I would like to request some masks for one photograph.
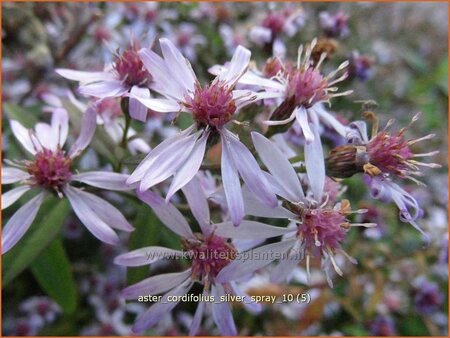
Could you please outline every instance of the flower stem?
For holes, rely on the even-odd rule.
[[[121,107],[124,114],[125,119],[125,123],[123,136],[122,138],[121,145],[124,150],[126,150],[128,141],[128,137],[127,137],[129,129],[131,123],[131,119],[129,113],[129,99],[124,97],[121,101]]]

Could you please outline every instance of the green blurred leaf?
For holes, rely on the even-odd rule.
[[[177,125],[183,130],[187,128],[193,124],[193,119],[192,115],[184,112],[181,112],[177,119]]]
[[[151,246],[158,244],[158,241],[161,231],[164,226],[147,205],[141,205],[134,221],[135,230],[131,233],[129,243],[129,251],[144,247]],[[149,276],[149,266],[144,266],[142,267],[131,267],[127,269],[127,279],[128,285],[136,283]]]
[[[420,316],[410,314],[410,315],[402,317],[402,320],[397,321],[398,325],[399,334],[403,336],[429,336],[430,334],[426,326]]]
[[[9,119],[17,120],[19,122],[23,125],[28,128],[33,128],[35,124],[36,124],[38,120],[35,113],[28,109],[25,109],[17,105],[10,103],[3,103],[3,110],[6,114]]]
[[[8,285],[15,277],[29,266],[36,258],[52,241],[59,232],[69,212],[70,208],[68,201],[65,199],[59,199],[53,196],[49,196],[43,204],[35,220],[30,228],[23,238],[18,242],[16,246],[3,256],[2,263],[2,287]]]
[[[58,303],[65,312],[71,314],[75,312],[77,304],[77,292],[72,273],[69,261],[61,240],[54,240],[39,256],[33,263],[31,266],[31,271],[41,287],[56,303]]]

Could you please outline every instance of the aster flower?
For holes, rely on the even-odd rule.
[[[326,275],[328,283],[332,286],[332,282],[328,272],[331,265],[340,276],[342,272],[337,264],[334,257],[336,253],[341,253],[353,263],[357,262],[342,249],[341,244],[345,238],[348,230],[353,226],[363,226],[370,227],[376,225],[369,223],[351,223],[346,217],[353,213],[362,213],[366,210],[351,210],[349,200],[343,200],[338,203],[334,203],[329,200],[329,196],[324,194],[325,178],[325,173],[321,149],[314,149],[308,144],[305,148],[306,167],[308,180],[311,190],[309,194],[305,196],[299,177],[286,157],[277,146],[260,134],[253,132],[252,136],[255,147],[261,159],[270,172],[266,176],[276,190],[277,195],[283,198],[283,205],[270,212],[259,204],[250,193],[245,195],[246,214],[262,217],[281,218],[291,221],[291,225],[287,228],[289,232],[284,235],[282,241],[285,245],[284,250],[279,252],[283,258],[273,270],[272,281],[277,282],[285,280],[301,260],[306,259],[306,266],[308,279],[310,274],[310,260],[316,258],[320,260]],[[218,276],[219,282],[226,282],[230,278],[234,278],[244,271],[260,269],[280,257],[273,256],[272,259],[242,262],[237,260],[224,268]],[[257,248],[260,251],[272,249],[272,244]]]
[[[352,94],[351,90],[343,92],[337,92],[338,88],[333,85],[347,78],[346,71],[339,77],[335,79],[336,75],[348,66],[348,61],[343,62],[336,70],[325,76],[320,71],[320,67],[327,54],[323,52],[318,62],[313,64],[310,56],[317,42],[315,38],[307,48],[303,58],[303,44],[299,49],[297,63],[297,67],[293,67],[289,62],[282,62],[281,59],[273,60],[265,66],[264,72],[258,73],[250,70],[239,79],[239,84],[256,86],[272,93],[274,98],[278,99],[280,103],[279,107],[271,114],[270,120],[264,123],[270,126],[286,125],[297,119],[307,143],[314,142],[314,134],[312,130],[319,128],[319,121],[334,128],[338,134],[345,136],[348,129],[323,107],[323,102],[329,102],[334,97]],[[223,71],[224,67],[216,66],[209,69],[213,74]],[[312,122],[312,128],[309,123]]]
[[[280,38],[284,34],[290,37],[294,36],[304,24],[305,20],[305,16],[304,11],[300,8],[293,8],[290,5],[278,10],[270,10],[258,26],[253,27],[250,31],[250,40],[259,45],[260,46],[271,45],[273,48],[273,53],[276,55],[284,55],[286,49],[284,43]]]
[[[130,176],[128,183],[140,182],[139,189],[144,191],[174,175],[166,197],[166,202],[181,188],[191,180],[198,171],[202,163],[208,141],[220,138],[222,146],[221,165],[223,184],[231,217],[235,225],[239,225],[244,215],[239,176],[245,181],[250,190],[261,199],[266,206],[273,207],[277,205],[276,198],[252,154],[239,140],[237,136],[225,128],[240,108],[255,101],[273,95],[266,92],[257,93],[249,90],[234,90],[234,85],[246,70],[250,59],[250,51],[240,46],[232,57],[229,68],[218,75],[209,85],[201,86],[188,62],[169,40],[161,38],[160,43],[164,59],[148,49],[142,49],[139,53],[145,66],[155,70],[155,85],[166,98],[162,99],[134,97],[151,109],[160,112],[178,112],[183,110],[192,114],[195,123],[177,135],[166,140],[153,149]]]
[[[199,303],[190,328],[189,334],[194,336],[199,329],[206,306],[210,306],[214,321],[223,335],[236,335],[237,333],[230,306],[227,302],[220,301],[220,297],[228,294],[245,296],[236,283],[253,272],[249,270],[244,272],[235,279],[222,283],[217,282],[216,278],[218,274],[236,258],[239,253],[240,242],[228,240],[234,238],[251,242],[281,235],[286,232],[285,228],[280,228],[253,221],[242,221],[241,226],[236,228],[231,222],[211,224],[210,214],[206,198],[200,186],[200,182],[195,178],[182,188],[191,210],[201,229],[201,233],[193,233],[187,222],[180,212],[172,204],[168,204],[160,196],[150,191],[138,193],[139,198],[149,205],[160,219],[168,228],[181,237],[183,251],[160,247],[146,247],[116,257],[115,264],[127,266],[141,266],[153,263],[164,258],[187,258],[191,259],[190,268],[182,272],[155,275],[128,287],[122,291],[122,296],[127,299],[135,299],[140,296],[150,294],[154,295],[163,294],[162,299],[137,318],[133,328],[134,333],[140,333],[158,322],[177,305],[177,301],[169,300],[175,296],[181,296],[187,294],[195,282],[203,286],[203,299]],[[259,305],[246,300],[243,304],[251,311],[259,311]],[[207,302],[206,299],[212,300],[213,296],[215,301]]]
[[[384,202],[394,202],[400,210],[400,220],[411,224],[427,238],[416,222],[417,218],[422,218],[423,212],[415,198],[391,180],[394,177],[411,180],[421,185],[425,185],[413,176],[423,176],[420,167],[440,168],[440,164],[419,162],[416,157],[428,157],[436,155],[439,151],[433,151],[416,155],[411,148],[416,143],[433,138],[435,134],[431,134],[415,139],[405,140],[405,134],[409,127],[419,118],[420,114],[416,114],[409,125],[395,132],[389,132],[389,128],[395,121],[391,119],[383,130],[378,131],[378,120],[374,114],[370,113],[365,115],[372,120],[372,136],[369,140],[367,133],[366,123],[362,121],[351,122],[347,137],[349,144],[335,148],[330,153],[326,160],[327,171],[330,176],[337,177],[349,177],[359,172],[365,172],[364,181],[369,186],[372,197],[379,199]]]
[[[324,32],[327,37],[342,38],[348,36],[349,32],[348,25],[348,20],[350,17],[348,14],[341,10],[332,14],[328,12],[321,12],[319,15],[320,25]]]
[[[147,117],[147,108],[134,98],[137,96],[144,98],[150,98],[150,88],[152,88],[152,75],[149,70],[145,68],[137,52],[139,47],[136,42],[132,42],[129,48],[124,51],[121,55],[117,55],[113,64],[106,66],[104,71],[100,72],[89,72],[67,69],[55,69],[58,74],[68,79],[80,82],[79,92],[84,95],[100,98],[119,97],[125,97],[127,93],[133,94],[129,102],[129,115],[134,119],[145,122]]]
[[[130,189],[126,184],[127,175],[115,173],[97,172],[73,173],[73,162],[89,144],[94,134],[96,127],[96,107],[91,105],[84,114],[82,127],[78,138],[67,153],[62,149],[68,135],[68,116],[67,111],[61,108],[53,110],[51,124],[37,123],[34,130],[27,129],[13,119],[10,123],[12,132],[21,144],[32,156],[32,160],[12,161],[7,161],[8,166],[2,166],[2,185],[17,183],[21,185],[2,194],[2,210],[10,206],[31,189],[39,193],[17,210],[4,227],[2,233],[2,255],[10,250],[22,237],[31,225],[43,201],[48,194],[56,194],[59,198],[67,197],[75,213],[92,234],[102,241],[111,244],[116,244],[120,241],[112,228],[127,231],[133,231],[132,227],[120,212],[108,202],[92,194],[70,185],[73,181],[85,183],[98,188],[121,191]]]

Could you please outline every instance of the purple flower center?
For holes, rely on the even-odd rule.
[[[124,82],[130,86],[138,85],[138,86],[147,84],[152,79],[151,75],[147,70],[141,60],[137,52],[137,48],[134,46],[126,50],[125,50],[123,54],[117,58],[114,64],[114,68],[121,79],[126,81]]]
[[[371,140],[367,146],[367,149],[371,163],[377,167],[383,172],[396,174],[402,176],[404,171],[410,170],[407,162],[413,155],[407,143],[402,136],[396,135],[390,135],[385,131],[379,133]]]
[[[70,167],[71,167],[72,161],[68,156],[66,156],[64,151],[59,149],[55,151],[52,151],[48,149],[44,149],[35,155],[35,160],[27,165],[27,171],[32,177],[33,184],[49,189],[59,190],[70,178],[72,174]]]
[[[340,242],[345,238],[346,230],[345,226],[348,222],[345,216],[338,210],[329,208],[325,209],[307,209],[302,217],[303,223],[298,226],[297,236],[305,242],[305,249],[313,256],[320,257],[322,250],[328,251],[340,248]]]
[[[295,101],[296,105],[301,106],[310,107],[316,103],[327,99],[327,95],[328,81],[322,75],[319,70],[310,67],[305,70],[301,69],[296,70],[290,77],[288,87],[288,97],[295,97]]]
[[[217,82],[203,88],[199,85],[196,85],[195,93],[193,98],[187,96],[184,105],[193,112],[194,118],[199,126],[209,126],[217,129],[221,127],[231,120],[232,117],[236,110],[236,105],[231,90],[219,82]]]
[[[192,273],[193,277],[206,283],[214,283],[214,279],[222,269],[235,259],[237,252],[233,245],[222,238],[212,234],[208,236],[198,235],[201,242],[186,242],[184,246],[186,250],[189,250],[192,258]]]

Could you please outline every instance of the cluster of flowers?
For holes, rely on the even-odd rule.
[[[366,209],[352,210],[349,200],[341,198],[339,179],[361,173],[374,198],[395,203],[399,208],[401,220],[422,231],[417,222],[423,213],[416,199],[395,181],[407,178],[421,184],[414,176],[421,176],[420,166],[436,168],[437,164],[420,162],[416,158],[436,155],[436,151],[423,154],[413,153],[412,145],[434,137],[429,135],[416,139],[406,139],[407,127],[390,132],[391,121],[379,132],[377,116],[369,112],[365,115],[373,126],[370,139],[364,120],[343,124],[324,106],[336,97],[349,95],[351,91],[339,91],[337,84],[349,76],[349,62],[345,61],[335,70],[325,75],[321,68],[328,55],[315,40],[306,46],[299,46],[297,62],[286,59],[278,34],[294,32],[301,18],[283,13],[284,17],[270,14],[252,34],[254,39],[273,46],[275,55],[259,68],[251,64],[251,51],[238,44],[229,63],[212,66],[209,71],[216,77],[208,84],[200,84],[190,62],[168,38],[159,39],[160,55],[154,47],[142,48],[135,41],[99,73],[57,68],[57,73],[68,79],[80,82],[79,93],[96,99],[86,107],[71,96],[71,101],[84,111],[80,135],[66,152],[64,145],[69,134],[69,114],[57,97],[47,97],[47,110],[51,112],[51,124],[39,122],[32,131],[12,119],[10,125],[14,136],[31,155],[29,160],[6,160],[2,170],[2,184],[20,184],[2,195],[2,209],[9,207],[30,190],[38,193],[18,209],[3,228],[2,254],[6,253],[22,238],[33,222],[47,194],[53,194],[68,199],[77,217],[95,237],[108,244],[117,245],[120,239],[114,230],[133,231],[133,227],[118,209],[105,200],[83,189],[80,183],[105,190],[134,192],[181,241],[183,251],[158,246],[141,248],[115,257],[115,264],[131,267],[149,265],[163,258],[192,253],[190,267],[182,272],[155,275],[124,289],[121,294],[124,299],[134,299],[147,294],[162,294],[162,300],[139,315],[132,330],[138,334],[155,325],[178,304],[170,298],[188,293],[195,282],[203,285],[203,295],[213,295],[217,299],[227,294],[245,295],[239,284],[249,279],[255,271],[271,266],[270,280],[279,283],[288,281],[295,266],[304,260],[309,280],[311,261],[319,261],[332,288],[332,273],[344,274],[335,256],[343,256],[353,263],[357,261],[341,248],[351,227],[375,227],[374,223],[352,222],[352,214],[364,214]],[[91,143],[99,121],[98,117],[110,101],[119,98],[126,117],[124,144],[148,154],[131,173],[98,171],[78,173],[74,161]],[[194,124],[165,140],[152,149],[141,139],[135,138],[128,127],[131,119],[146,122],[150,113],[189,113]],[[189,334],[194,335],[199,331],[206,307],[210,306],[214,321],[223,335],[236,335],[237,331],[229,304],[200,302],[190,325]],[[221,148],[220,170],[221,188],[211,190],[211,173],[202,169],[207,151],[219,143]],[[251,121],[242,120],[240,112],[260,104],[272,112],[264,118],[265,134],[249,128]],[[291,127],[297,129],[305,148],[301,159],[277,136]],[[321,19],[330,36],[345,35],[345,16],[341,13],[333,17],[323,15]],[[346,140],[346,144],[338,146],[325,157],[320,136],[327,127]],[[197,223],[193,228],[170,200],[181,190]],[[285,220],[289,225],[284,228],[244,218],[252,216]],[[213,222],[210,212],[210,202],[221,207],[223,222]],[[252,143],[246,145],[232,129],[235,125],[250,134]],[[261,305],[245,301],[244,305],[252,314],[261,310]],[[172,177],[164,198],[156,187]],[[263,244],[273,237],[281,240]],[[198,225],[200,233],[192,232]]]

